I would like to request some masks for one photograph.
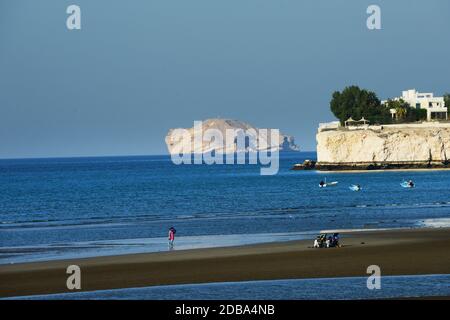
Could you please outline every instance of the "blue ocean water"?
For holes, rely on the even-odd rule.
[[[450,275],[411,275],[407,276],[382,276],[380,289],[368,290],[367,285],[367,277],[324,278],[235,282],[177,285],[93,291],[22,297],[18,299],[59,300],[95,299],[100,300],[104,299],[161,300],[275,300],[283,299],[290,300],[305,299],[309,300],[376,299],[416,297],[450,296]]]
[[[320,229],[355,228],[375,228],[437,226],[450,220],[450,171],[322,173],[311,171],[290,171],[292,165],[305,159],[315,159],[315,153],[282,153],[279,173],[274,176],[261,176],[259,165],[174,165],[167,156],[0,160],[0,263],[5,263],[121,253],[167,250],[166,236],[168,227],[175,226],[177,230],[176,249],[297,239],[308,237]],[[317,183],[324,178],[340,181],[336,187],[320,189]],[[401,188],[400,183],[405,179],[414,179],[417,188],[411,189]],[[363,186],[362,192],[351,192],[348,187],[357,182]]]

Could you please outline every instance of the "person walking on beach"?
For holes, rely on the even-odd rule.
[[[169,244],[169,248],[172,249],[174,245],[175,235],[176,231],[174,227],[170,227],[169,230],[168,236]]]

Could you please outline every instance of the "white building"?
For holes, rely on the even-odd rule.
[[[411,107],[419,109],[423,109],[427,110],[427,121],[443,119],[447,119],[447,108],[443,97],[434,97],[434,93],[421,93],[413,89],[409,89],[411,90],[402,91],[402,96],[394,98],[393,100],[399,100],[401,99],[408,103]],[[391,110],[391,114],[395,114],[395,110]],[[382,101],[383,104],[388,101]]]

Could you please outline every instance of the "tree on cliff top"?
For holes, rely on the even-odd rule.
[[[330,105],[331,110],[335,116],[339,119],[342,125],[348,118],[352,117],[354,120],[358,120],[363,117],[370,121],[371,124],[376,124],[391,123],[391,116],[388,108],[383,106],[375,93],[364,89],[361,89],[357,86],[351,86],[346,88],[341,92],[337,91],[333,93]]]
[[[445,105],[448,109],[448,114],[450,114],[450,93],[446,93],[445,95],[444,93],[444,97]]]
[[[394,100],[388,99],[384,106],[388,109],[393,109],[396,111],[395,118],[395,122],[400,123],[409,123],[413,122],[426,120],[427,116],[427,111],[424,109],[419,109],[411,107],[409,104],[402,99]]]

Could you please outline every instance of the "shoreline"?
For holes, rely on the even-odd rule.
[[[342,248],[312,249],[312,239],[249,245],[244,246],[186,250],[77,259],[27,263],[0,266],[0,297],[6,297],[71,292],[66,287],[66,268],[73,264],[80,266],[82,274],[82,291],[152,286],[160,285],[240,281],[362,276],[367,276],[366,271],[369,265],[379,265],[384,275],[445,274],[450,272],[450,227],[436,229],[403,229],[399,230],[342,232]]]
[[[450,170],[450,168],[401,168],[397,169],[365,169],[335,170],[321,170],[315,169],[316,172],[321,173],[361,173],[382,172],[416,172],[437,171],[445,171]]]
[[[423,161],[410,161],[388,162],[351,162],[345,163],[321,162],[309,160],[305,160],[302,164],[298,163],[293,165],[290,170],[297,171],[311,171],[332,173],[335,172],[339,173],[342,172],[352,172],[356,173],[371,172],[404,171],[433,171],[450,170],[450,167],[448,163],[437,162]]]
[[[121,300],[205,300],[264,300],[340,300],[344,299],[353,300],[363,300],[372,299],[376,300],[395,299],[450,299],[450,287],[436,293],[435,289],[443,283],[450,283],[450,274],[427,274],[425,275],[411,275],[383,276],[383,291],[374,292],[366,289],[367,276],[361,277],[308,278],[300,279],[288,279],[258,280],[230,282],[216,282],[192,284],[178,284],[142,287],[122,288],[105,290],[83,291],[45,295],[35,295],[0,298],[0,300]],[[327,292],[326,297],[323,298],[314,293],[326,286],[334,292]],[[407,281],[412,289],[405,292],[402,288]],[[344,289],[340,293],[333,289]],[[347,295],[350,288],[351,296]],[[242,288],[246,288],[244,292],[241,292]]]

